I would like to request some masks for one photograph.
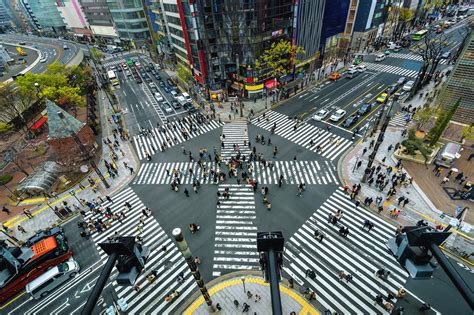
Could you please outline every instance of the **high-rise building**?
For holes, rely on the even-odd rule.
[[[177,61],[188,66],[192,64],[192,59],[188,59],[188,53],[185,36],[184,29],[186,29],[181,21],[180,13],[177,0],[160,0],[160,8],[156,8],[154,11],[157,15],[157,19],[155,22],[161,26],[158,31],[162,38],[159,45],[161,52],[167,55],[171,55],[173,53]],[[158,14],[161,13],[161,16]]]
[[[466,39],[464,47],[447,82],[446,86],[440,97],[440,104],[446,109],[452,108],[460,99],[460,104],[455,113],[452,120],[463,123],[470,124],[474,122],[474,50],[474,32],[471,31],[470,36]]]
[[[346,50],[344,42],[348,40],[345,37],[346,24],[348,20],[349,13],[349,9],[351,6],[353,13],[357,7],[358,0],[326,0],[326,3],[323,16],[323,22],[321,32],[321,42],[320,40],[321,51],[326,61],[330,61],[332,58],[341,57],[345,54]]]
[[[378,37],[382,36],[385,25],[384,25],[387,13],[387,4],[388,0],[367,0],[363,1],[359,1],[354,27],[353,35],[351,37],[351,51],[356,52],[360,51],[369,46]]]
[[[8,27],[12,25],[12,13],[7,3],[7,0],[0,0],[0,27]]]
[[[91,37],[91,32],[84,12],[79,1],[80,0],[63,0],[56,2],[58,10],[66,26],[66,30],[72,33],[78,37]]]
[[[25,12],[29,17],[36,29],[46,31],[53,31],[59,33],[66,31],[66,26],[59,12],[58,7],[56,1],[46,0],[21,0],[23,5],[25,8]]]
[[[113,40],[119,37],[115,30],[112,17],[106,0],[81,0],[82,9],[88,21],[90,30],[91,30],[93,36],[96,37],[107,40]]]
[[[143,4],[141,0],[106,0],[113,19],[115,27],[119,35],[120,39],[130,41],[134,46],[140,47],[149,41],[150,37],[147,20],[145,13]]]
[[[302,46],[306,53],[302,56],[298,56],[301,61],[301,66],[304,66],[310,63],[312,69],[314,69],[321,54],[321,48],[320,44],[321,40],[321,33],[325,4],[325,0],[295,0],[294,19],[295,28],[293,34],[297,46]]]
[[[237,92],[248,97],[256,97],[261,96],[266,82],[275,82],[265,73],[259,73],[255,66],[256,61],[271,44],[282,39],[292,40],[294,0],[259,0],[255,1],[233,0],[209,1],[211,0],[175,1],[176,5],[167,0],[163,0],[169,25],[172,17],[172,24],[182,25],[181,32],[173,27],[168,27],[169,31],[178,33],[177,37],[183,37],[188,61],[196,79],[209,93],[211,97],[218,98],[227,93],[232,94]],[[174,11],[175,16],[168,14]]]

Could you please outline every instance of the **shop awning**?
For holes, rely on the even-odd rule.
[[[31,130],[36,130],[40,128],[43,124],[47,122],[48,118],[47,116],[43,116],[32,125]]]
[[[256,85],[245,85],[245,89],[249,91],[258,91],[263,89],[264,85],[265,84],[260,84]]]

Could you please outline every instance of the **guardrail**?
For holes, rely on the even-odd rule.
[[[19,74],[24,74],[26,73],[36,66],[39,62],[42,56],[41,51],[33,47],[24,45],[21,45],[21,47],[24,47],[29,49],[34,50],[38,53],[38,56],[36,60],[30,65],[23,70],[18,73]],[[4,42],[5,44],[13,46],[18,46],[17,44],[6,42]],[[13,82],[13,78],[7,79],[9,80],[4,81],[4,83],[8,83]]]

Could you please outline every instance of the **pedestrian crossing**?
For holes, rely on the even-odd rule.
[[[356,209],[354,204],[342,190],[338,189],[313,214],[289,240],[285,245],[283,270],[299,284],[312,289],[316,292],[317,299],[324,308],[343,314],[380,313],[387,313],[380,305],[374,305],[374,299],[377,294],[386,296],[388,292],[396,293],[407,282],[408,274],[388,251],[386,245],[387,240],[395,235],[395,228],[376,215],[360,207]],[[338,228],[327,222],[329,215],[334,213],[338,210],[343,210],[343,216],[340,222],[349,229],[349,234],[346,238],[339,235]],[[375,272],[382,268],[391,272],[390,276],[386,281],[375,277]],[[340,280],[338,274],[341,270],[354,277],[349,283]],[[361,229],[366,219],[375,224],[374,228],[369,232]],[[323,233],[325,237],[321,242],[313,237],[316,229]],[[308,268],[316,273],[316,279],[305,278]]]
[[[269,161],[270,165],[264,166],[260,163],[253,163],[253,167],[252,178],[256,179],[261,185],[267,185],[278,184],[280,176],[283,175],[284,183],[289,184],[295,184],[304,183],[308,185],[323,184],[337,184],[337,179],[335,175],[336,171],[335,167],[332,163],[325,161],[321,164],[316,161],[299,161],[292,160],[290,161]]]
[[[246,158],[250,155],[251,151],[248,145],[248,137],[247,122],[232,122],[224,125],[222,132],[221,141],[221,158],[224,160],[230,160],[231,157],[235,157],[239,151],[241,155],[246,157]]]
[[[259,256],[256,245],[257,228],[256,224],[255,199],[253,191],[250,185],[241,185],[221,184],[218,189],[220,195],[217,200],[221,203],[217,205],[215,236],[213,267],[213,276],[219,277],[224,273],[235,271],[248,270],[259,270],[260,266],[259,261]],[[225,198],[224,194],[226,187],[229,192],[229,197]]]
[[[332,161],[335,159],[350,146],[352,142],[342,137],[312,125],[305,122],[300,123],[295,132],[294,128],[295,122],[288,116],[275,111],[269,111],[251,120],[253,124],[269,131],[276,124],[275,134],[304,147],[307,149],[320,154],[324,157]],[[318,147],[321,147],[322,152],[318,151]],[[311,140],[313,140],[313,144],[311,146]]]
[[[193,291],[197,290],[197,286],[185,261],[174,242],[161,227],[152,215],[145,218],[142,232],[137,228],[142,212],[145,206],[131,188],[127,188],[111,198],[113,202],[104,202],[102,206],[111,208],[114,213],[124,211],[126,217],[121,224],[118,220],[111,221],[111,226],[101,233],[93,232],[92,237],[101,258],[105,262],[109,256],[97,245],[116,235],[125,236],[140,236],[143,240],[144,245],[149,246],[150,252],[144,270],[135,283],[140,287],[138,292],[129,286],[120,286],[113,282],[113,286],[119,298],[124,298],[128,305],[127,314],[168,314],[173,313],[183,300],[189,297]],[[175,290],[180,291],[180,296],[172,302],[167,302],[163,299]],[[153,283],[149,284],[146,278],[152,271],[157,271],[158,276]],[[85,219],[96,219],[100,216],[104,221],[104,215],[87,215]],[[176,280],[180,272],[184,272],[184,281],[180,282]],[[131,210],[124,206],[125,201],[133,205]],[[109,278],[114,279],[117,273],[115,268]],[[162,250],[162,246],[166,246],[166,252]]]
[[[107,68],[114,66],[116,66],[126,62],[126,60],[124,59],[116,59],[112,60],[107,60],[102,62],[103,66]]]
[[[409,77],[416,77],[418,74],[418,70],[411,70],[395,66],[382,64],[380,63],[372,63],[364,62],[360,64],[363,65],[367,66],[367,69],[382,72],[395,74],[400,76]]]
[[[409,117],[409,114],[405,113],[398,112],[390,119],[389,124],[390,126],[397,127],[401,127],[403,128],[407,126],[408,122],[407,118]]]
[[[289,184],[298,184],[303,182],[308,185],[318,185],[337,184],[336,170],[334,164],[326,161],[320,163],[316,161],[292,161],[271,161],[265,166],[258,162],[252,162],[252,178],[256,179],[261,185],[268,185],[277,184],[281,175],[283,175],[284,183]],[[212,178],[210,174],[211,169],[216,170],[218,165],[214,162],[203,162],[201,167],[195,162],[171,162],[167,163],[144,163],[135,178],[133,184],[162,185],[168,185],[172,183],[174,179],[172,175],[173,169],[180,170],[180,184],[192,184],[196,179],[202,184],[212,184]]]
[[[172,122],[168,124],[164,124],[159,128],[152,128],[148,134],[149,135],[137,135],[133,137],[133,142],[139,159],[145,158],[147,152],[153,154],[158,151],[162,151],[162,146],[166,144],[167,147],[173,146],[195,137],[223,126],[223,123],[212,120],[207,121],[201,124],[199,124],[196,118],[196,114],[187,117],[195,127],[192,130],[181,126],[176,122]],[[182,132],[184,128],[187,133]],[[185,139],[184,134],[187,135]]]
[[[401,59],[405,59],[412,60],[416,61],[423,62],[423,57],[419,55],[408,53],[390,53],[389,56],[390,57]],[[447,59],[441,59],[439,63],[440,64],[445,64],[447,61]]]

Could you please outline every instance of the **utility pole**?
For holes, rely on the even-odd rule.
[[[183,255],[200,290],[201,294],[208,305],[208,309],[209,313],[215,312],[214,306],[205,284],[204,280],[203,280],[197,265],[194,261],[194,259],[182,232],[181,228],[176,228],[172,230],[172,234],[176,241],[180,250]]]
[[[79,147],[81,152],[85,155],[87,161],[90,163],[91,167],[96,173],[103,183],[105,187],[106,188],[110,188],[110,186],[103,175],[100,170],[97,166],[93,158],[94,157],[91,157],[89,152],[88,152],[76,133],[69,128],[69,127],[64,120],[65,118],[64,114],[62,112],[58,112],[58,116],[59,116],[63,124],[65,129],[69,132],[71,136]]]
[[[240,117],[243,117],[243,108],[242,99],[242,91],[240,81],[240,59],[239,54],[236,54],[237,72],[237,80],[239,88],[239,93],[238,97],[240,112]]]

